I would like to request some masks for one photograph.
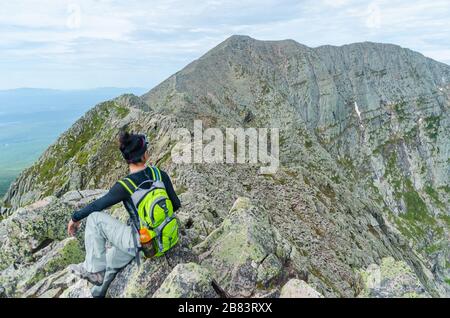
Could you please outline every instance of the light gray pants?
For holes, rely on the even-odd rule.
[[[88,272],[95,272],[106,271],[104,281],[102,286],[94,286],[91,291],[93,297],[104,297],[109,286],[119,270],[128,264],[135,256],[135,248],[132,235],[135,235],[138,241],[137,233],[129,226],[123,223],[104,212],[95,212],[88,215],[85,232],[85,241],[86,257],[84,266]],[[107,248],[106,244],[108,241],[112,247]]]

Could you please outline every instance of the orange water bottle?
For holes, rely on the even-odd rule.
[[[139,232],[140,232],[140,238],[141,248],[144,254],[147,258],[151,257],[155,255],[155,251],[152,240],[153,238],[150,232],[147,228],[141,228]]]

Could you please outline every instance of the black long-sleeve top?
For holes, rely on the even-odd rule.
[[[72,220],[76,222],[83,219],[93,212],[100,211],[120,202],[123,202],[125,206],[125,201],[130,200],[131,194],[117,181],[112,188],[102,197],[96,200],[80,210],[75,211],[72,215]],[[180,201],[175,192],[171,181],[166,172],[160,170],[162,180],[166,188],[167,193],[172,203],[174,211],[178,210],[181,205]],[[144,180],[152,179],[151,169],[147,166],[145,169],[128,175],[127,178],[129,178],[137,185],[141,184]],[[141,187],[148,188],[151,186],[148,182]]]

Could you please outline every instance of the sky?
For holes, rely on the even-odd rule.
[[[314,47],[326,44],[337,45],[366,41],[393,43],[412,49],[436,60],[450,64],[450,0],[380,0],[368,1],[346,0],[204,0],[33,0],[2,1],[0,8],[0,89],[31,87],[66,89],[84,89],[98,87],[144,87],[150,89],[233,34],[248,35],[259,40],[273,40],[292,39],[309,46]]]

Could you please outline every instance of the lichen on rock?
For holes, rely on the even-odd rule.
[[[323,296],[312,287],[302,280],[295,279],[291,279],[281,288],[280,298],[323,298]]]
[[[395,298],[423,298],[430,297],[421,283],[417,276],[404,261],[397,261],[391,257],[383,258],[380,265],[374,264],[369,265],[366,270],[361,271],[361,275],[364,283],[364,290],[358,297]]]
[[[252,204],[250,199],[241,197],[236,200],[227,217],[223,222],[221,226],[209,235],[201,244],[197,245],[194,249],[199,255],[201,264],[213,272],[218,282],[233,296],[250,296],[255,291],[258,278],[258,269],[261,265],[268,255],[275,252],[275,242],[266,212],[262,209],[259,209]],[[261,280],[267,279],[266,275],[270,276],[272,273],[266,273],[263,268],[260,272]]]
[[[152,296],[154,298],[215,298],[217,295],[212,286],[212,275],[207,269],[195,263],[188,263],[184,264],[178,264],[166,278],[159,288]]]

